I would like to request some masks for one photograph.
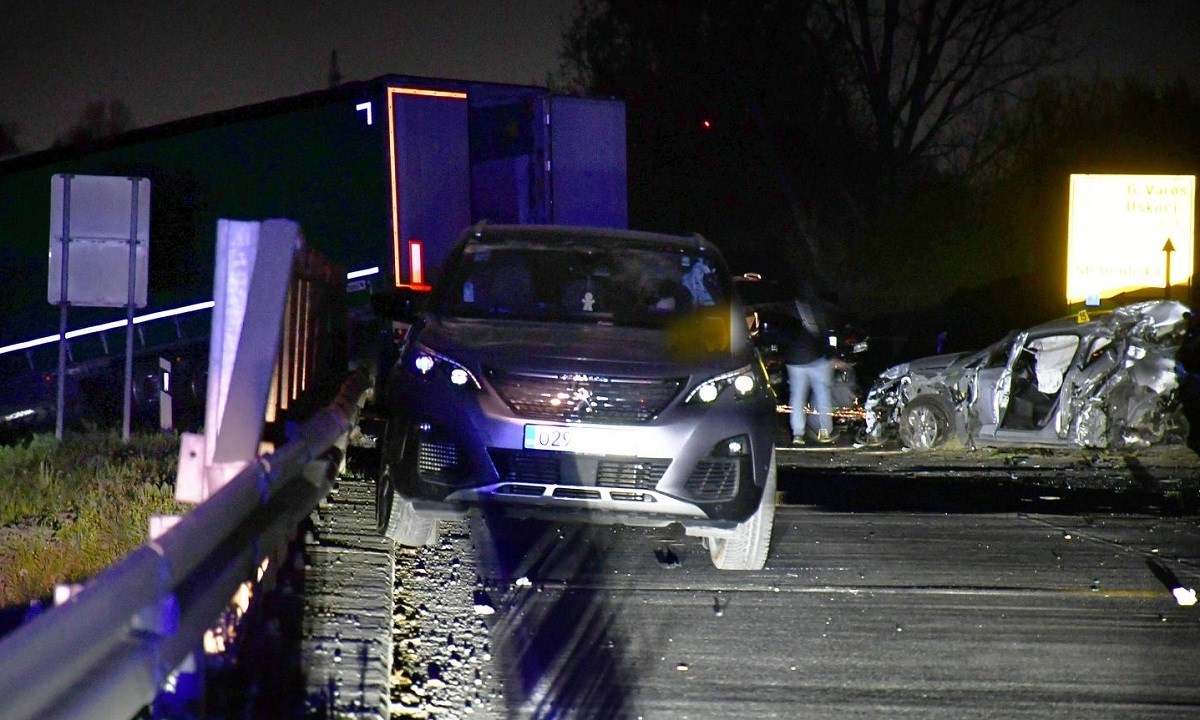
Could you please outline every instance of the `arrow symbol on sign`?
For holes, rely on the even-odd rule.
[[[1165,295],[1166,299],[1171,299],[1171,253],[1176,250],[1169,236],[1161,250],[1165,253]]]

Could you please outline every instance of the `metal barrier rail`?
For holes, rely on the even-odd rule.
[[[330,447],[342,450],[369,381],[360,371],[345,379],[334,402],[302,425],[299,439],[257,459],[155,541],[147,542],[88,582],[79,593],[62,605],[46,611],[0,641],[0,694],[4,718],[110,718],[127,720],[152,701],[158,688],[199,644],[241,583],[251,578],[263,560],[284,548],[299,524],[327,494],[341,457],[326,457]]]

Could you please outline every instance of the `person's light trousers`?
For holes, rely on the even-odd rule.
[[[833,365],[829,359],[820,359],[810,363],[799,365],[787,364],[787,369],[790,394],[789,401],[791,409],[790,424],[793,435],[804,435],[808,413],[806,409],[810,392],[812,396],[812,406],[815,411],[816,430],[832,433],[832,409],[831,388],[833,377]]]

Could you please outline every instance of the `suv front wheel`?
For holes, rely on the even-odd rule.
[[[403,467],[414,460],[410,458],[405,436],[395,439],[388,437],[389,441],[400,440],[401,446],[396,453],[390,443],[383,448],[383,458],[376,483],[375,505],[377,529],[381,534],[398,544],[409,547],[422,547],[434,543],[438,535],[438,521],[434,518],[424,516],[414,508],[412,502],[399,494],[395,489],[394,462]]]
[[[747,519],[735,527],[732,533],[710,534],[700,531],[696,532],[708,549],[715,568],[723,570],[760,570],[764,567],[768,554],[776,506],[777,473],[774,452],[772,452],[771,462],[758,509]]]

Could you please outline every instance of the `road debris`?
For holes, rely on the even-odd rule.
[[[667,568],[677,568],[681,565],[678,555],[668,546],[664,546],[655,550],[654,553],[659,564]]]

